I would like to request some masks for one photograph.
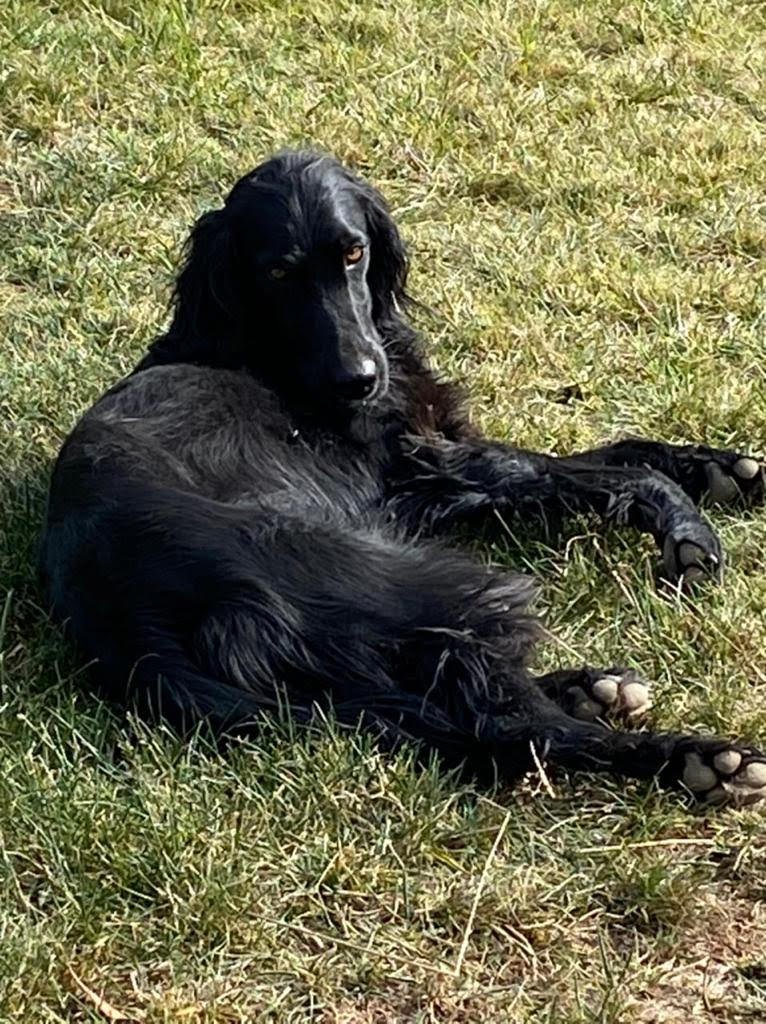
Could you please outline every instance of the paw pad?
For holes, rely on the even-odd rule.
[[[756,477],[761,472],[761,465],[754,459],[747,457],[742,457],[734,464],[734,474],[745,480],[750,480]]]
[[[618,698],[620,683],[618,678],[606,676],[594,682],[592,689],[592,693],[603,705],[608,706],[616,702]]]
[[[742,757],[737,751],[729,750],[716,755],[713,761],[715,769],[725,774],[733,774],[741,766]]]
[[[708,495],[711,502],[718,504],[727,504],[735,501],[741,497],[741,492],[733,476],[728,474],[715,462],[709,462],[706,467],[706,473],[708,484]]]

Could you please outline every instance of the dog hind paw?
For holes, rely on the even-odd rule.
[[[634,720],[644,715],[651,706],[651,698],[648,684],[632,669],[614,668],[602,671],[590,673],[589,677],[568,688],[566,695],[569,713],[574,717],[583,721],[594,721],[601,718]]]
[[[706,804],[717,805],[729,804],[738,807],[753,804],[766,797],[766,758],[756,751],[732,744],[700,742],[684,754],[684,762],[680,780],[682,784],[698,800]]]

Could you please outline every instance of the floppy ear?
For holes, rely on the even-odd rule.
[[[185,356],[193,358],[230,337],[238,312],[237,265],[234,252],[234,242],[226,209],[204,213],[196,222],[186,244],[186,258],[174,290],[175,314],[169,332],[169,339],[182,344]]]
[[[359,181],[371,243],[370,250],[370,261],[367,278],[373,300],[373,317],[378,320],[391,318],[407,301],[406,286],[408,271],[408,262],[405,246],[385,200],[378,191],[365,182]]]

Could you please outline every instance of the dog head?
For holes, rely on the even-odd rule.
[[[179,356],[220,365],[245,366],[281,394],[310,401],[312,405],[349,404],[382,396],[388,387],[388,366],[382,338],[383,326],[394,318],[405,297],[407,262],[403,243],[381,194],[330,157],[292,151],[272,158],[241,179],[232,189],[223,208],[203,215],[192,230],[187,259],[176,288],[176,316],[170,336],[188,349]]]

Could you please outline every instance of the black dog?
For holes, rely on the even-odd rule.
[[[61,452],[53,477],[41,565],[51,600],[108,696],[186,727],[203,718],[225,733],[252,730],[265,710],[283,707],[306,723],[325,705],[340,724],[371,727],[388,747],[409,740],[484,777],[517,778],[539,758],[574,769],[606,770],[687,788],[705,800],[746,803],[766,795],[766,759],[752,749],[711,738],[611,730],[596,720],[610,713],[633,716],[649,704],[646,686],[629,671],[580,669],[534,678],[527,669],[540,629],[527,607],[534,588],[527,578],[488,568],[432,537],[457,524],[490,520],[492,511],[590,511],[652,533],[662,549],[665,576],[683,586],[722,569],[719,541],[694,506],[708,491],[715,500],[761,499],[764,471],[753,458],[705,447],[628,441],[566,459],[526,452],[484,439],[471,428],[458,389],[435,378],[403,313],[407,267],[402,241],[381,196],[330,158],[291,152],[271,159],[238,182],[222,208],[199,219],[176,287],[174,319],[131,376],[114,387],[83,417]]]

